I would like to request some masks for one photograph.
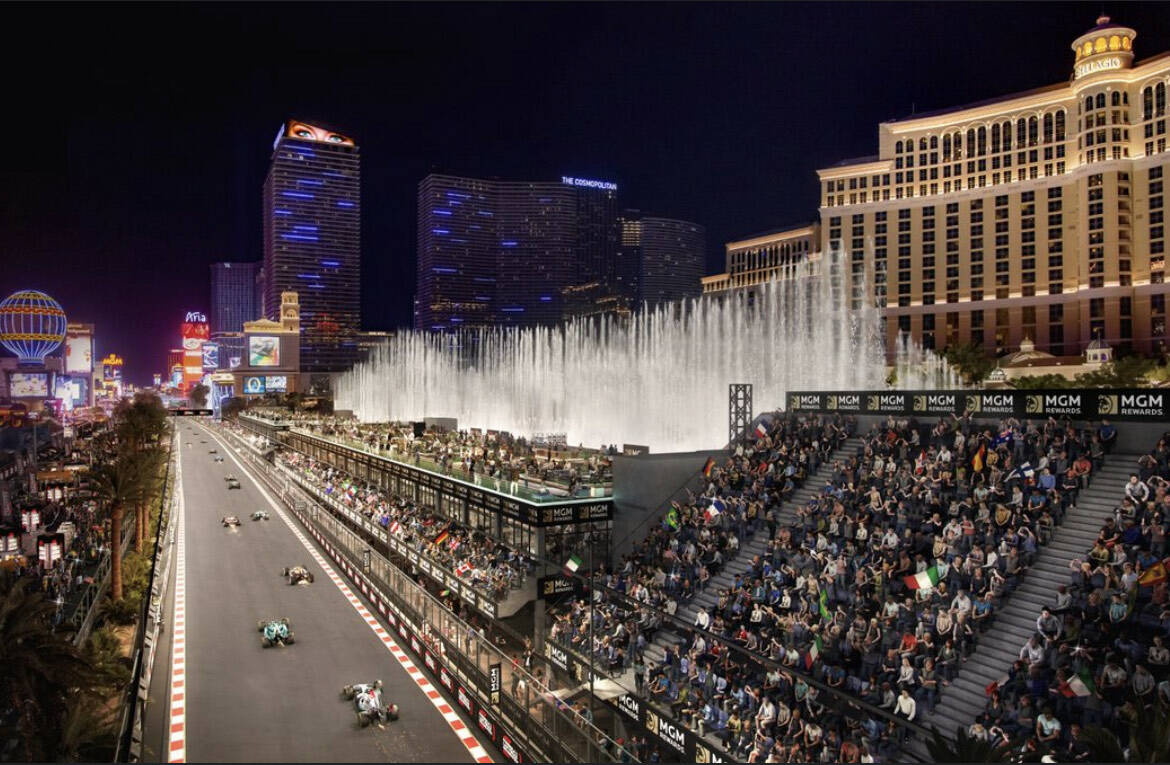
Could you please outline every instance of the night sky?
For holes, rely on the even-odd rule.
[[[1074,60],[1068,45],[1103,11],[1138,30],[1137,60],[1170,49],[1170,17],[1164,4],[640,4],[556,5],[442,3],[406,5],[280,3],[217,5],[5,5],[4,102],[8,123],[0,170],[0,294],[31,286],[56,296],[72,320],[98,324],[98,352],[123,354],[129,379],[142,384],[163,367],[185,311],[208,310],[209,262],[261,259],[261,188],[275,132],[284,118],[320,120],[357,139],[362,157],[363,324],[369,330],[409,325],[414,284],[416,184],[432,169],[517,179],[596,178],[618,182],[623,206],[699,222],[708,228],[708,273],[722,270],[724,241],[816,218],[816,168],[875,152],[878,122],[1067,80]]]

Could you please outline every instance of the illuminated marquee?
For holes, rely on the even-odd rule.
[[[612,191],[617,191],[617,184],[610,182],[563,176],[562,183],[568,185]]]
[[[1123,65],[1120,57],[1115,56],[1094,61],[1090,61],[1080,64],[1075,67],[1075,79],[1079,79],[1084,76],[1102,71],[1121,69]]]

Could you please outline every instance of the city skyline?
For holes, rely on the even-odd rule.
[[[706,274],[721,271],[723,243],[816,216],[816,168],[872,151],[875,123],[931,109],[946,108],[1066,79],[1071,59],[1066,42],[1087,29],[1102,7],[1079,4],[1054,6],[742,6],[735,15],[704,7],[675,7],[672,24],[654,50],[638,52],[626,32],[659,15],[661,7],[535,8],[525,12],[516,49],[503,51],[491,43],[517,24],[512,10],[444,5],[453,26],[443,36],[465,50],[457,55],[418,30],[439,10],[426,7],[378,7],[365,12],[406,31],[381,40],[364,14],[344,5],[311,24],[238,8],[220,35],[226,55],[212,66],[182,46],[155,51],[178,89],[149,72],[126,73],[116,58],[78,74],[70,61],[86,55],[87,42],[66,30],[61,44],[71,53],[16,86],[16,102],[44,116],[38,159],[10,155],[0,168],[6,188],[21,190],[4,204],[0,250],[17,256],[4,281],[8,292],[28,285],[45,290],[100,326],[98,355],[114,351],[127,356],[127,378],[145,384],[169,348],[174,315],[209,308],[206,269],[211,262],[260,260],[260,193],[272,125],[294,115],[340,126],[363,146],[363,306],[367,330],[409,326],[413,293],[416,183],[432,170],[518,177],[580,176],[613,179],[630,195],[623,202],[652,214],[692,220],[707,228]],[[1103,7],[1116,21],[1138,29],[1137,61],[1170,47],[1170,23],[1154,6],[1120,3]],[[130,32],[162,21],[216,30],[225,13],[207,8],[151,8],[125,27]],[[839,28],[831,56],[823,59],[820,39],[791,35],[783,45],[770,42],[778,30],[798,23],[816,28]],[[127,322],[116,299],[120,286],[132,277],[150,285]],[[464,129],[466,107],[495,117],[503,127],[490,136]],[[956,19],[988,36],[980,48],[955,45],[949,33]],[[472,60],[487,86],[457,109],[445,88],[467,98]],[[906,40],[930,67],[901,67],[903,56],[888,40]],[[281,27],[270,44],[253,39],[262,18]],[[998,29],[1040,28],[1025,47]],[[34,33],[3,54],[18,59],[38,43]],[[783,117],[795,103],[816,116],[796,124]],[[592,62],[591,76],[565,79],[583,57]],[[104,140],[111,130],[125,136],[124,151],[112,151]],[[186,178],[167,195],[158,178]],[[560,44],[555,30],[573,29],[572,45]],[[17,8],[35,29],[38,8]],[[384,103],[383,92],[393,92],[406,109]],[[89,93],[117,93],[105,102]]]

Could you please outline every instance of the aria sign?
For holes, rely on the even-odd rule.
[[[562,183],[568,185],[612,191],[617,191],[617,184],[610,182],[562,176]]]
[[[197,311],[191,311],[186,314],[184,321],[191,323],[206,323],[207,321],[205,314]]]
[[[1122,59],[1116,55],[1108,58],[1085,62],[1076,66],[1074,79],[1079,79],[1090,74],[1102,71],[1113,70],[1122,68]]]

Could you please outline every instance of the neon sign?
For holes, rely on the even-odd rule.
[[[1122,61],[1120,57],[1116,56],[1094,61],[1090,61],[1077,65],[1075,69],[1075,79],[1079,79],[1084,76],[1102,71],[1113,70],[1122,68]]]
[[[615,183],[602,181],[563,176],[562,183],[568,185],[612,191],[616,191],[618,187]]]
[[[186,314],[185,322],[196,323],[206,323],[207,321],[205,314],[195,311],[191,311]]]

